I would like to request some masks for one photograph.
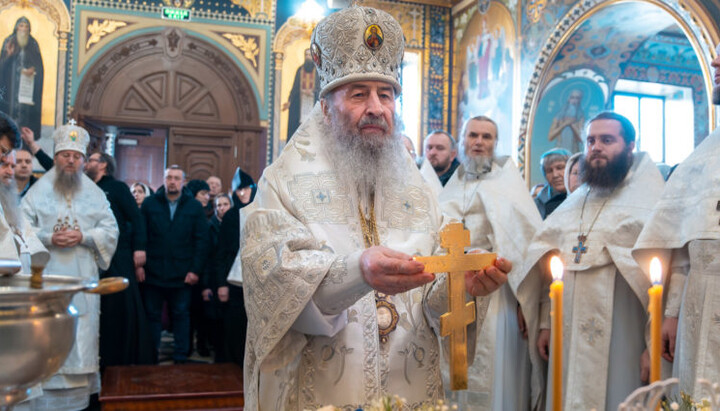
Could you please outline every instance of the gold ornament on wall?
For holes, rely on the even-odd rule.
[[[257,68],[257,61],[260,50],[257,43],[256,38],[239,34],[229,33],[225,33],[221,35],[227,39],[237,48],[243,52],[245,58],[247,58],[253,65],[253,67]]]
[[[527,17],[532,23],[536,23],[540,20],[542,13],[546,6],[548,0],[530,0],[527,5]]]
[[[179,8],[183,8],[187,9],[192,7],[194,0],[163,0],[163,2],[166,6],[171,7]]]
[[[86,43],[86,51],[94,44],[97,43],[105,36],[116,31],[118,28],[127,26],[127,22],[112,20],[104,20],[94,19],[87,27],[88,34],[90,35]]]

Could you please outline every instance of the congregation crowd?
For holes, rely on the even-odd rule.
[[[164,329],[173,332],[173,363],[187,363],[194,351],[217,362],[234,362],[243,366],[246,410],[306,410],[331,405],[355,410],[392,393],[402,397],[401,409],[429,407],[446,398],[469,410],[537,410],[552,406],[552,364],[562,364],[562,409],[615,409],[649,378],[647,291],[652,284],[647,272],[651,255],[660,257],[665,268],[663,355],[686,393],[699,395],[698,378],[720,379],[717,246],[720,240],[716,173],[720,165],[720,131],[713,133],[667,180],[647,154],[635,150],[636,132],[630,120],[609,110],[595,115],[575,137],[585,148],[577,154],[558,147],[543,154],[539,165],[547,182],[531,191],[510,157],[497,154],[498,124],[488,116],[474,116],[464,123],[457,140],[447,131],[432,131],[424,140],[424,157],[416,160],[411,140],[402,137],[395,110],[404,43],[401,26],[383,10],[353,6],[327,16],[313,31],[310,50],[321,80],[320,100],[273,163],[266,168],[258,184],[239,167],[228,186],[218,177],[190,181],[180,166],[169,166],[155,191],[140,181],[129,186],[115,179],[114,157],[103,152],[87,153],[88,132],[72,123],[56,129],[52,158],[37,145],[31,130],[17,127],[6,115],[0,119],[0,203],[3,215],[0,243],[3,258],[19,257],[26,273],[32,266],[45,265],[45,272],[127,277],[131,287],[124,292],[103,297],[80,295],[73,302],[80,314],[76,345],[60,371],[36,388],[20,409],[83,409],[99,387],[99,370],[106,366],[157,363]],[[468,389],[451,391],[443,318],[448,309],[448,277],[443,273],[430,273],[413,257],[443,254],[441,237],[448,222],[460,222],[469,232],[469,252],[496,252],[493,265],[464,273],[465,298],[474,304],[467,327]],[[548,261],[556,255],[565,263],[562,363],[552,363],[549,286],[552,279]],[[32,174],[33,156],[47,171],[39,180]],[[720,74],[716,74],[714,103],[720,106]],[[338,58],[348,45],[357,46],[355,55]],[[711,64],[720,73],[719,56]]]

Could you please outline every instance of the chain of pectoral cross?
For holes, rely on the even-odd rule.
[[[576,264],[580,263],[583,254],[587,253],[588,248],[585,244],[587,237],[590,233],[609,198],[609,197],[605,199],[590,225],[586,233],[582,230],[585,207],[591,190],[588,186],[588,190],[585,197],[581,211],[578,233],[578,245],[572,248],[572,252],[575,253],[574,262]]]

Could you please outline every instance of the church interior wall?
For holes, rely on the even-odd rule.
[[[532,149],[533,117],[550,83],[557,87],[560,81],[572,78],[598,79],[598,85],[587,98],[590,112],[608,108],[608,98],[619,78],[643,81],[655,79],[661,83],[691,87],[696,108],[695,143],[699,143],[717,119],[717,114],[708,103],[708,62],[720,32],[716,17],[720,7],[720,0],[694,0],[680,5],[674,0],[645,0],[674,9],[684,22],[680,31],[691,36],[692,43],[674,44],[656,30],[656,38],[624,42],[614,37],[615,32],[602,33],[608,40],[605,47],[591,47],[598,36],[596,29],[607,31],[622,25],[638,25],[632,21],[612,20],[602,27],[583,26],[583,17],[600,4],[613,4],[613,0],[570,0],[552,1],[483,0],[402,2],[391,0],[365,0],[362,4],[386,10],[398,19],[406,36],[407,50],[421,55],[421,84],[421,97],[417,136],[411,136],[421,154],[423,136],[431,129],[445,129],[457,135],[464,119],[481,111],[496,118],[501,127],[498,153],[512,155],[529,180],[536,180],[524,166],[534,164],[539,149]],[[280,32],[301,2],[296,0],[40,0],[0,0],[0,16],[13,20],[22,13],[53,22],[53,29],[37,30],[47,56],[45,86],[54,90],[43,94],[43,145],[54,128],[73,113],[78,88],[92,66],[104,52],[133,36],[168,27],[176,27],[210,42],[227,54],[250,81],[262,128],[267,139],[265,150],[268,164],[278,155],[287,137],[280,132],[284,127],[280,107],[287,92],[289,74],[302,62],[299,51],[304,40],[295,40],[290,47],[297,55],[279,58],[273,46]],[[192,11],[192,19],[186,22],[161,19],[161,7],[186,7]],[[674,51],[683,58],[663,65],[667,53]],[[4,27],[0,35],[5,37],[12,28]],[[596,103],[598,93],[603,93],[604,102]],[[57,16],[57,9],[64,10],[66,16]],[[236,34],[235,41],[222,34]],[[692,54],[701,56],[695,65]],[[39,23],[33,26],[46,28],[50,25]]]
[[[611,97],[618,79],[648,81],[691,88],[696,111],[694,130],[695,146],[705,137],[717,119],[709,104],[709,92],[712,82],[708,66],[719,38],[718,21],[707,12],[718,8],[717,0],[705,0],[679,6],[675,1],[641,1],[623,4],[655,5],[656,12],[665,14],[666,20],[650,18],[647,7],[640,13],[621,15],[610,10],[602,19],[589,19],[592,15],[618,2],[597,0],[548,2],[543,0],[517,2],[492,0],[459,2],[453,9],[453,44],[455,48],[453,64],[452,131],[457,134],[464,118],[480,114],[499,117],[499,129],[510,128],[510,133],[499,133],[498,152],[514,156],[530,185],[543,180],[539,170],[539,155],[552,146],[545,137],[554,114],[572,89],[581,85],[586,89],[583,104],[588,116],[612,107]],[[470,78],[475,78],[479,89],[468,96],[466,90],[472,86]],[[490,54],[479,52],[474,59],[467,58],[479,48],[486,48]],[[544,128],[545,140],[535,134],[537,127]],[[510,109],[500,109],[510,94]],[[494,84],[503,74],[513,79]],[[670,31],[663,32],[669,22],[677,24]],[[512,92],[503,87],[513,81]],[[485,86],[480,85],[479,78],[485,79]],[[500,58],[499,49],[505,52],[504,58]],[[480,104],[483,100],[494,104]],[[498,109],[506,114],[497,114]]]

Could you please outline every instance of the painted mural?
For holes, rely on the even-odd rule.
[[[557,79],[549,84],[540,100],[534,117],[528,167],[530,174],[530,184],[532,185],[545,181],[539,166],[542,154],[550,149],[563,148],[573,153],[583,151],[584,127],[586,121],[604,109],[607,97],[607,86],[602,78],[588,70],[582,70],[572,73],[565,73]]]
[[[58,52],[59,43],[56,35],[57,25],[43,13],[32,7],[13,6],[0,12],[0,19],[4,24],[0,25],[0,40],[2,49],[0,55],[0,109],[15,119],[21,127],[29,127],[38,139],[42,136],[42,126],[47,126],[47,133],[52,131],[55,123]]]
[[[485,15],[477,13],[469,22],[463,36],[458,45],[455,64],[457,85],[455,126],[452,131],[458,136],[465,121],[473,116],[484,115],[491,117],[497,122],[499,130],[498,154],[508,155],[512,152],[514,77],[514,70],[516,58],[514,25],[508,9],[497,3],[492,3]]]

